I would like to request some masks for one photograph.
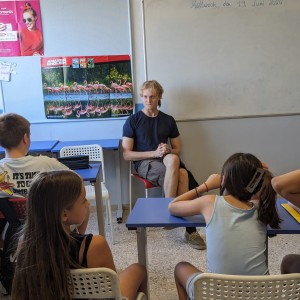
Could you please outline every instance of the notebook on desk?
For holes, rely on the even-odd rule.
[[[289,203],[285,203],[281,204],[294,218],[299,224],[300,222],[300,211],[299,213],[296,209],[297,207],[294,208],[294,205],[290,206],[292,205]]]

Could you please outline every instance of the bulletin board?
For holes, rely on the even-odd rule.
[[[56,0],[40,0],[41,15],[43,28],[44,46],[44,51],[45,57],[80,56],[121,55],[130,55],[131,49],[129,11],[129,0],[88,0],[84,3],[79,0],[66,0],[62,1]],[[53,122],[53,120],[45,118],[45,112],[43,100],[43,88],[41,72],[41,57],[37,56],[29,56],[27,57],[2,57],[1,61],[16,64],[16,74],[11,74],[11,81],[2,81],[2,91],[3,104],[5,112],[13,112],[21,114],[32,122]]]

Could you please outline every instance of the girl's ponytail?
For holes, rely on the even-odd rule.
[[[271,184],[272,175],[269,170],[264,170],[264,175],[262,179],[262,183],[261,188],[259,192],[259,198],[260,198],[258,210],[258,219],[266,225],[270,225],[273,228],[279,228],[279,224],[281,221],[278,215],[278,213],[276,207],[276,193]]]

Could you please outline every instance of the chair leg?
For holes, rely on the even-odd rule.
[[[114,236],[114,231],[112,219],[111,205],[110,198],[109,198],[107,199],[106,200],[106,209],[108,221],[109,221],[108,224],[110,224],[111,229],[111,233],[112,243],[113,244],[115,243]]]
[[[109,225],[112,223],[109,221],[111,221],[109,215],[109,200],[106,200],[106,224]]]
[[[132,179],[131,166],[131,162],[128,164],[130,164],[129,167],[129,207],[130,211],[129,211],[131,214],[132,206]]]
[[[148,190],[149,189],[145,188],[145,193],[147,199],[148,197]]]

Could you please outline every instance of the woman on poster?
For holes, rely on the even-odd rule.
[[[21,56],[25,56],[42,55],[44,54],[43,41],[43,36],[41,31],[37,27],[36,23],[38,18],[35,9],[33,9],[30,3],[26,1],[25,6],[23,13],[23,22],[27,27],[20,29],[20,40],[21,52]]]

